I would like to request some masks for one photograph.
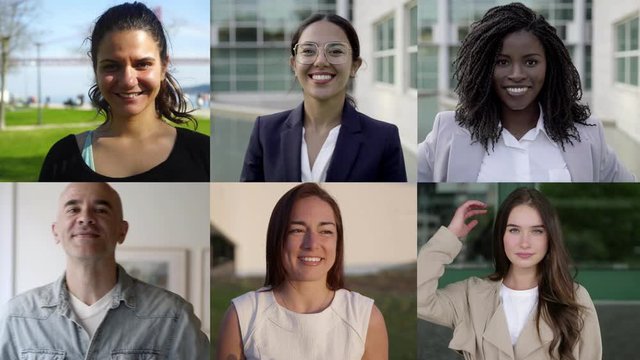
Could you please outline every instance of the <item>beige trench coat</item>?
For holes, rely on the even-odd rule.
[[[460,251],[462,244],[447,228],[441,227],[438,231],[420,250],[418,256],[418,318],[454,329],[453,338],[449,344],[450,348],[463,354],[466,360],[549,360],[548,347],[553,337],[553,331],[541,317],[540,322],[540,337],[537,333],[533,313],[517,340],[516,344],[512,346],[500,295],[500,281],[472,278],[449,285],[443,289],[437,289],[439,278],[444,274],[444,265],[450,264]],[[588,293],[583,287],[578,285],[577,299],[580,304],[586,307],[584,314],[584,326],[579,340],[573,352],[576,359],[581,360],[602,359],[602,346],[598,320],[593,303]]]

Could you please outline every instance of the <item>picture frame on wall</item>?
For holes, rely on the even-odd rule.
[[[186,249],[170,248],[121,248],[116,251],[116,260],[127,272],[131,276],[145,282],[168,290],[188,299],[188,279],[187,275],[188,263],[188,252]]]
[[[202,279],[203,283],[201,287],[202,291],[201,303],[202,325],[203,329],[208,335],[211,333],[210,328],[211,317],[210,308],[211,278],[210,274],[211,262],[211,250],[212,249],[208,248],[203,249],[201,254],[202,274]]]

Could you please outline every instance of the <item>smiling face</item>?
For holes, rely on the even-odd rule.
[[[547,252],[548,244],[547,229],[546,229],[538,211],[534,208],[528,205],[518,205],[512,209],[509,215],[503,241],[504,241],[504,250],[508,259],[511,263],[511,269],[531,269],[535,270],[538,263],[543,259]]]
[[[509,34],[504,38],[501,52],[497,55],[493,77],[493,87],[503,106],[513,111],[518,111],[537,107],[537,98],[544,84],[546,71],[546,61],[544,48],[537,37],[529,32],[522,30]]]
[[[290,64],[300,85],[302,86],[305,98],[310,97],[317,100],[324,101],[335,99],[345,99],[349,79],[354,76],[361,64],[361,58],[353,62],[350,50],[344,63],[338,64],[332,64],[325,53],[325,45],[331,43],[335,44],[339,43],[348,45],[349,41],[344,31],[337,25],[329,21],[321,20],[313,23],[305,28],[298,41],[298,51],[301,44],[315,43],[318,47],[318,54],[313,64],[300,64],[293,55],[290,59]]]
[[[126,30],[108,32],[99,44],[97,58],[96,78],[99,90],[110,106],[111,112],[115,118],[128,118],[139,115],[157,117],[155,106],[155,101],[166,73],[166,64],[161,59],[158,46],[152,36],[144,30]]]
[[[128,223],[122,219],[122,209],[119,197],[113,189],[104,183],[72,183],[64,191],[60,197],[56,221],[52,226],[52,231],[57,243],[61,243],[66,253],[68,258],[84,260],[96,260],[114,257],[115,247],[123,242],[128,229]]]
[[[326,284],[327,274],[336,261],[337,231],[335,216],[330,205],[316,196],[310,196],[296,201],[292,209],[283,252],[283,264],[288,281],[320,281]]]

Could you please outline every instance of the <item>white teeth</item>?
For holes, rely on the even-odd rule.
[[[137,93],[120,93],[119,95],[122,97],[129,98],[133,98],[143,93],[141,92]]]
[[[521,94],[525,93],[528,89],[527,87],[508,87],[510,88],[506,88],[507,92],[510,94],[518,95]]]
[[[312,74],[312,79],[322,81],[326,80],[330,80],[332,77],[331,75],[319,74],[314,74],[313,76]]]
[[[300,257],[301,260],[305,262],[318,262],[322,259],[319,257]]]

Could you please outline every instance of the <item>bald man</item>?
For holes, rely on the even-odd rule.
[[[209,360],[209,342],[205,334],[200,331],[200,322],[194,315],[192,306],[178,295],[132,278],[115,261],[115,248],[124,242],[129,226],[123,218],[122,204],[118,193],[106,183],[72,183],[61,193],[57,217],[52,226],[52,232],[57,244],[61,245],[66,254],[66,271],[56,282],[24,293],[11,300],[0,316],[0,359],[198,359]]]

